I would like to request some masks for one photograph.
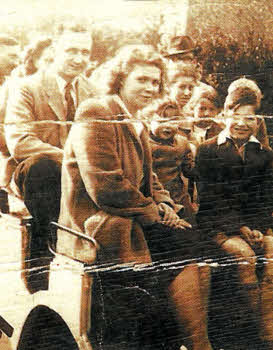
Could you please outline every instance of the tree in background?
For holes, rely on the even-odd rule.
[[[133,16],[107,17],[98,18],[96,14],[92,15],[92,11],[82,11],[80,15],[68,14],[61,11],[53,11],[49,14],[37,13],[28,21],[22,21],[17,18],[8,24],[1,22],[0,31],[12,34],[18,39],[23,47],[37,34],[53,35],[56,31],[61,30],[62,23],[69,23],[76,22],[86,26],[92,32],[93,40],[93,50],[91,59],[99,64],[104,62],[115,54],[116,50],[125,44],[140,43],[150,44],[160,49],[163,43],[167,41],[174,35],[189,34],[202,49],[199,59],[203,63],[204,71],[203,80],[214,86],[224,101],[229,83],[243,75],[256,80],[264,94],[261,113],[272,115],[273,105],[272,97],[273,85],[273,39],[272,35],[273,15],[273,6],[270,0],[188,0],[188,7],[186,1],[164,0],[160,1],[148,2],[142,1],[133,3],[140,4]],[[146,6],[153,4],[153,11],[146,11]],[[78,0],[80,7],[83,0]]]
[[[203,62],[204,72],[204,80],[216,87],[223,99],[226,96],[227,88],[232,81],[244,75],[249,78],[254,79],[259,85],[264,94],[261,113],[272,115],[273,107],[272,86],[273,88],[273,53],[272,49],[273,45],[272,29],[273,21],[273,6],[271,1],[265,0],[228,0],[230,1],[218,0],[217,2],[201,0],[190,0],[187,28],[187,34],[191,36],[202,49],[199,59]]]

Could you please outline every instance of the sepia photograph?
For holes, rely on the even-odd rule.
[[[273,31],[273,3],[268,0],[10,0],[0,9],[0,313],[0,350],[273,350]]]

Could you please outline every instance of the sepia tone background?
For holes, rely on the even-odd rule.
[[[129,43],[143,42],[163,49],[165,44],[172,35],[188,34],[193,38],[197,45],[202,48],[199,59],[203,64],[204,72],[203,81],[213,85],[219,92],[223,100],[230,82],[242,75],[257,81],[264,95],[260,113],[267,116],[266,121],[271,139],[273,134],[273,124],[271,119],[273,104],[273,39],[272,35],[273,15],[273,6],[271,0],[173,0],[35,0],[8,0],[0,12],[0,32],[5,33],[10,33],[18,39],[22,48],[37,35],[44,34],[52,34],[62,29],[63,23],[70,22],[87,25],[92,33],[94,42],[92,55],[90,59],[99,65],[111,57],[119,47]],[[12,287],[9,283],[8,274],[4,277],[12,292]],[[216,304],[215,311],[215,318],[219,317]],[[218,284],[218,290],[224,287]],[[219,323],[225,315],[221,315]]]
[[[175,0],[93,0],[71,0],[67,1],[59,0],[12,0],[5,4],[5,8],[0,11],[1,18],[0,31],[13,34],[23,46],[36,36],[40,34],[51,34],[62,29],[61,23],[76,23],[85,24],[92,32],[94,43],[91,60],[98,64],[102,63],[113,55],[117,49],[125,44],[143,42],[162,49],[172,35],[189,34],[202,49],[199,56],[204,68],[203,81],[217,88],[223,100],[226,95],[228,84],[242,75],[257,81],[264,95],[260,113],[266,115],[272,115],[273,101],[272,95],[273,81],[273,39],[272,35],[273,15],[273,6],[271,1],[265,0]],[[268,118],[267,123],[269,134],[273,134],[273,124]]]

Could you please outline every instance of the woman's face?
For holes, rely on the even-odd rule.
[[[152,102],[154,98],[158,96],[160,87],[161,79],[161,70],[157,67],[153,65],[145,64],[136,64],[122,83],[120,91],[120,96],[123,101],[130,112],[133,114],[139,110],[142,109]]]
[[[49,64],[53,62],[53,51],[51,46],[44,48],[40,56],[36,58],[33,62],[37,70],[44,68],[46,68],[50,65]]]
[[[192,95],[194,87],[196,86],[196,82],[194,78],[192,77],[180,76],[175,79],[175,80],[173,84],[171,85],[170,90],[171,97],[175,99],[181,108],[183,108],[187,103],[190,99]]]
[[[251,135],[255,135],[257,130],[257,119],[255,116],[255,107],[251,105],[247,105],[245,106],[240,106],[233,114],[229,122],[229,128],[231,137],[235,139],[241,140],[245,140],[247,141]]]

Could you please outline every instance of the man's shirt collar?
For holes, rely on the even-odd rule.
[[[68,83],[58,74],[57,73],[56,78],[57,83],[60,93],[64,96],[65,94],[65,89]],[[76,93],[76,89],[77,77],[71,82],[72,88],[72,90],[74,94]]]

